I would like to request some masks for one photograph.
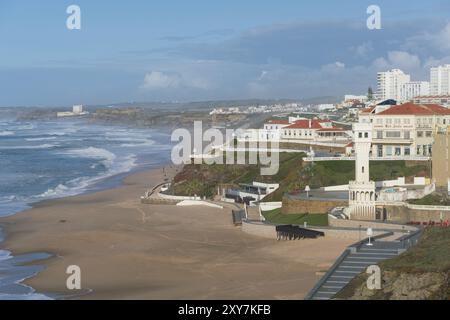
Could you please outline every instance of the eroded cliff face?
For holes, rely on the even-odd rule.
[[[382,274],[382,288],[379,290],[369,290],[366,283],[368,275],[361,275],[348,285],[354,289],[345,290],[337,298],[355,300],[426,300],[430,299],[445,300],[450,299],[450,272],[416,272],[410,273],[395,271],[384,271]]]

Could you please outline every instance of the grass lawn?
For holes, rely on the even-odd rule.
[[[450,199],[449,199],[445,196],[436,193],[432,193],[432,194],[426,196],[420,199],[408,200],[408,203],[419,205],[429,205],[446,206],[450,206]]]
[[[308,225],[315,226],[328,226],[328,214],[282,214],[280,209],[274,209],[274,210],[263,212],[263,216],[265,217],[266,221],[271,223],[278,224],[282,224],[303,225],[306,221]]]

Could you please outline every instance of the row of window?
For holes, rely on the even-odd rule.
[[[411,123],[411,119],[409,118],[399,119],[401,118],[393,118],[395,119],[389,118],[384,118],[386,119],[381,118],[377,118],[374,122],[378,125],[384,125],[382,124],[390,125],[394,124],[395,125],[399,125],[403,124],[406,125],[410,125]],[[433,118],[416,118],[416,124],[420,125],[433,124]],[[437,123],[446,125],[444,124],[450,123],[447,119],[443,118],[437,118]]]
[[[401,139],[402,137],[402,131],[376,131],[376,137],[377,139],[390,138],[396,138]],[[432,131],[417,131],[417,136],[418,138],[427,137],[432,137]],[[411,139],[411,136],[410,131],[407,131],[403,132],[403,139]]]
[[[385,146],[383,149],[383,145],[378,145],[377,148],[377,153],[378,157],[389,156],[401,156],[402,154],[402,147],[400,146]],[[416,149],[416,155],[423,156],[431,156],[432,154],[432,145],[418,145]],[[407,156],[411,155],[411,149],[408,145],[403,148],[403,155]]]
[[[312,131],[306,131],[288,130],[284,130],[284,135],[287,136],[297,136],[297,131],[299,137],[303,136],[307,137],[308,136],[312,136]]]

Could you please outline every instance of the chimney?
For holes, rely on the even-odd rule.
[[[309,127],[310,129],[312,125],[312,121],[310,118],[309,120]]]

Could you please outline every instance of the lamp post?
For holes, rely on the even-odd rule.
[[[368,242],[367,246],[373,246],[373,243],[371,243],[371,237],[373,236],[373,232],[372,228],[368,228],[367,231],[367,235],[369,239],[368,238]]]
[[[311,190],[308,184],[305,188],[305,192],[307,193],[307,199],[309,199],[309,193]]]

